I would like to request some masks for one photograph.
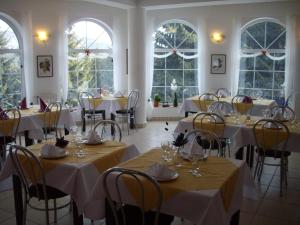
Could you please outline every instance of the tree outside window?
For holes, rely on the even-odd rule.
[[[11,26],[6,22],[0,18],[0,96],[2,107],[8,107],[17,106],[21,99],[22,91],[22,80],[21,57],[22,53],[20,47],[19,41],[14,30],[12,26]]]
[[[68,59],[68,69],[69,73],[68,80],[68,99],[77,99],[77,95],[78,91],[87,90],[91,92],[95,92],[100,88],[113,92],[113,68],[112,45],[112,41],[111,37],[107,31],[100,23],[93,20],[82,20],[75,23],[68,29],[68,46],[69,50]]]
[[[286,53],[285,49],[286,43],[286,28],[275,20],[271,19],[260,19],[249,23],[243,28],[241,36],[241,50],[240,69],[238,89],[238,94],[242,94],[266,98],[269,99],[273,99],[280,101],[284,100],[285,64],[285,59]]]
[[[161,98],[163,102],[173,102],[174,94],[171,88],[171,83],[175,78],[177,85],[177,90],[178,102],[182,102],[182,99],[188,97],[198,95],[198,83],[197,60],[198,56],[197,43],[197,34],[191,27],[179,22],[171,22],[160,26],[154,35],[154,68],[153,72],[152,99],[157,93]]]

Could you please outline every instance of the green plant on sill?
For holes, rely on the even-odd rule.
[[[154,96],[154,101],[160,102],[161,100],[160,96],[157,94]]]

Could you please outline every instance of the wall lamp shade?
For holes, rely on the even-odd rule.
[[[44,43],[48,41],[46,40],[48,40],[50,36],[48,32],[43,30],[39,30],[41,31],[37,31],[35,37],[36,35],[36,38],[40,41]]]
[[[213,32],[211,35],[211,40],[213,43],[220,44],[224,42],[225,36],[225,35],[220,32]]]

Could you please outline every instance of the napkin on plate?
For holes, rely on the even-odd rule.
[[[102,143],[102,139],[101,138],[96,131],[92,130],[90,130],[86,137],[88,145],[89,144],[95,144]]]
[[[41,156],[46,158],[50,158],[59,157],[65,156],[66,152],[65,149],[49,144],[46,144],[42,146],[41,151]]]
[[[19,104],[20,108],[21,109],[28,109],[27,106],[26,98],[25,96]]]
[[[164,179],[168,179],[172,178],[175,174],[176,172],[173,170],[172,170],[166,165],[158,163],[153,163],[146,172],[146,174],[155,178]]]
[[[123,97],[123,95],[120,91],[116,91],[118,92],[114,93],[113,97]]]
[[[46,110],[47,106],[47,105],[43,99],[42,98],[38,98],[40,99],[40,110],[38,111],[43,112]]]
[[[6,112],[5,113],[1,107],[0,108],[0,120],[5,120],[9,119],[9,117]]]

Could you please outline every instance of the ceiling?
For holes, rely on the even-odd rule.
[[[217,5],[240,4],[260,3],[265,2],[287,2],[298,1],[296,0],[67,0],[70,1],[83,1],[92,2],[96,3],[110,6],[115,7],[127,9],[128,8],[132,8],[138,6],[146,8],[148,10],[158,9],[171,8],[176,8],[191,7],[200,6]]]

